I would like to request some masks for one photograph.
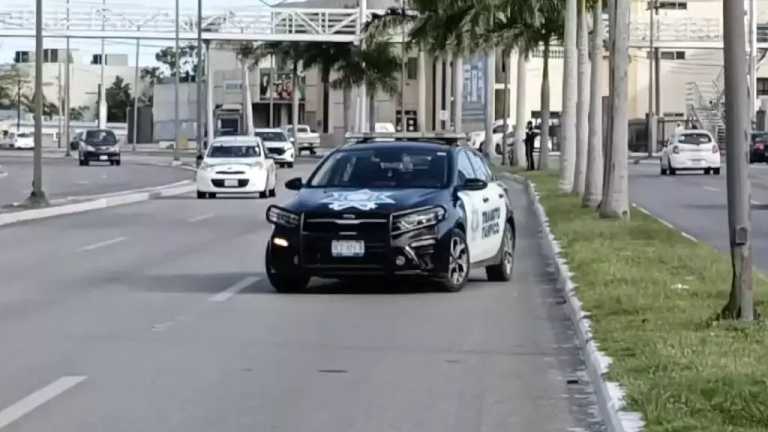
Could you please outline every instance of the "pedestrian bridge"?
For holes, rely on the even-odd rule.
[[[202,38],[206,40],[229,41],[309,41],[356,42],[361,30],[360,9],[329,8],[311,9],[284,7],[274,7],[260,4],[256,7],[244,7],[237,10],[216,6],[219,13],[204,13],[202,23]],[[104,6],[101,1],[82,2],[78,0],[66,3],[62,0],[51,2],[45,0],[43,8],[43,34],[45,38],[146,39],[171,40],[175,38],[175,13],[172,2],[165,2],[164,7],[140,7],[125,0],[107,0]],[[35,9],[33,0],[1,0],[0,5],[0,37],[22,37],[33,38],[35,34]],[[179,14],[180,40],[196,40],[198,28],[196,10],[192,11],[188,8]]]

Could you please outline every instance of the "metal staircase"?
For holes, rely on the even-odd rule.
[[[724,101],[723,68],[716,78],[709,82],[705,81],[701,82],[688,82],[686,86],[686,98],[687,114],[688,118],[695,120],[698,124],[700,128],[710,131],[720,144],[725,143]]]

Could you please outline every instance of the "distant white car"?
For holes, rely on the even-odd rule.
[[[316,150],[320,143],[320,137],[318,133],[306,125],[297,125],[296,138],[297,142],[296,147],[299,156],[304,151],[309,151],[312,155],[316,154]],[[284,130],[289,139],[293,140],[293,125],[287,125]]]
[[[500,147],[504,130],[504,119],[494,121],[493,136],[493,148],[496,149]],[[472,147],[477,150],[480,150],[482,145],[485,141],[485,130],[470,132],[469,137],[469,142]],[[508,136],[514,134],[514,120],[508,118],[507,127]]]
[[[229,136],[216,138],[208,149],[199,169],[196,174],[197,194],[198,199],[213,198],[220,194],[258,194],[260,198],[272,197],[276,195],[276,169],[274,161],[266,157],[266,151],[260,139],[256,137],[238,136]]]
[[[293,144],[283,130],[274,128],[276,129],[256,129],[254,135],[262,140],[267,152],[267,156],[275,161],[278,167],[293,167],[295,159],[295,149]]]
[[[375,132],[380,133],[393,133],[397,132],[395,127],[392,123],[384,122],[378,122],[380,123],[375,123],[374,130]]]
[[[19,133],[14,137],[12,144],[12,148],[19,149],[34,149],[34,136],[29,133]]]
[[[682,130],[675,133],[664,145],[660,160],[660,175],[675,175],[678,171],[689,170],[702,170],[704,174],[720,175],[721,159],[720,150],[711,133],[705,130]]]

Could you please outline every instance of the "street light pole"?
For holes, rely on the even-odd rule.
[[[174,120],[175,142],[173,152],[173,161],[179,161],[180,132],[179,129],[179,92],[180,70],[179,66],[180,62],[179,43],[179,0],[175,0],[175,48],[174,55],[175,59],[174,64],[174,73],[175,77],[174,84]]]
[[[749,130],[748,117],[744,98],[750,98],[744,77],[747,75],[745,53],[744,2],[732,1],[723,1],[725,84],[726,97],[727,167],[727,196],[730,243],[733,274],[729,300],[722,312],[722,317],[750,321],[754,318],[752,279],[750,192],[747,161],[748,157],[747,139]]]
[[[757,30],[756,26],[757,22],[756,15],[757,12],[756,7],[757,0],[749,0],[749,71],[748,71],[750,79],[749,84],[749,106],[748,117],[750,121],[750,130],[756,119],[756,113],[757,93],[756,89],[757,79]]]
[[[400,81],[401,93],[400,109],[401,113],[401,131],[404,137],[407,132],[405,110],[405,91],[406,69],[406,41],[405,22],[404,20],[406,15],[405,0],[401,0],[401,12],[403,20],[401,31],[402,35],[401,46],[401,77]]]
[[[22,80],[20,76],[17,76],[17,125],[16,132],[17,136],[20,132],[21,114],[21,96],[22,84]]]
[[[43,0],[36,0],[35,47],[35,84],[34,103],[35,107],[34,120],[34,144],[33,167],[33,189],[27,201],[30,206],[38,207],[47,205],[47,200],[43,191],[42,184],[42,131],[43,97],[42,89],[43,77],[43,14],[42,10]]]
[[[64,105],[63,109],[64,115],[64,132],[65,154],[66,157],[71,157],[70,144],[70,65],[70,39],[67,34],[66,40],[65,67],[64,78],[65,82],[64,101]],[[66,11],[66,18],[67,22],[66,27],[68,33],[70,26],[70,0],[67,0]]]
[[[105,41],[103,37],[101,39],[100,77],[99,99],[98,126],[100,128],[106,128],[107,118],[106,96],[105,83],[105,64],[106,60],[105,47]],[[105,9],[106,0],[102,0],[102,35],[105,31],[105,19],[106,7]]]
[[[657,6],[655,0],[650,0],[648,4],[649,16],[649,52],[648,56],[649,62],[649,73],[648,80],[649,84],[648,91],[648,119],[647,127],[648,145],[647,149],[649,158],[652,158],[657,138],[657,127],[656,114],[653,109],[654,91],[654,71],[655,49],[654,50],[655,25],[654,12]]]
[[[197,155],[196,159],[199,164],[202,160],[203,122],[203,105],[202,101],[203,97],[202,84],[203,67],[202,66],[203,59],[202,54],[202,0],[198,0],[197,19],[197,57],[196,74],[197,110],[197,128],[196,133]]]
[[[136,42],[135,63],[134,90],[133,122],[132,139],[132,151],[135,152],[137,147],[138,113],[139,91],[138,92],[140,70],[139,69],[140,45],[140,40],[137,36]],[[137,31],[140,33],[141,26],[137,26]]]

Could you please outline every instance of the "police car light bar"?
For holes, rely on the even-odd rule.
[[[372,133],[348,133],[345,138],[348,142],[355,143],[367,143],[375,141],[422,141],[436,143],[442,143],[448,145],[463,145],[468,142],[468,138],[465,133],[443,132],[428,132],[424,133],[418,132],[409,132],[405,133],[399,132],[376,132]]]

